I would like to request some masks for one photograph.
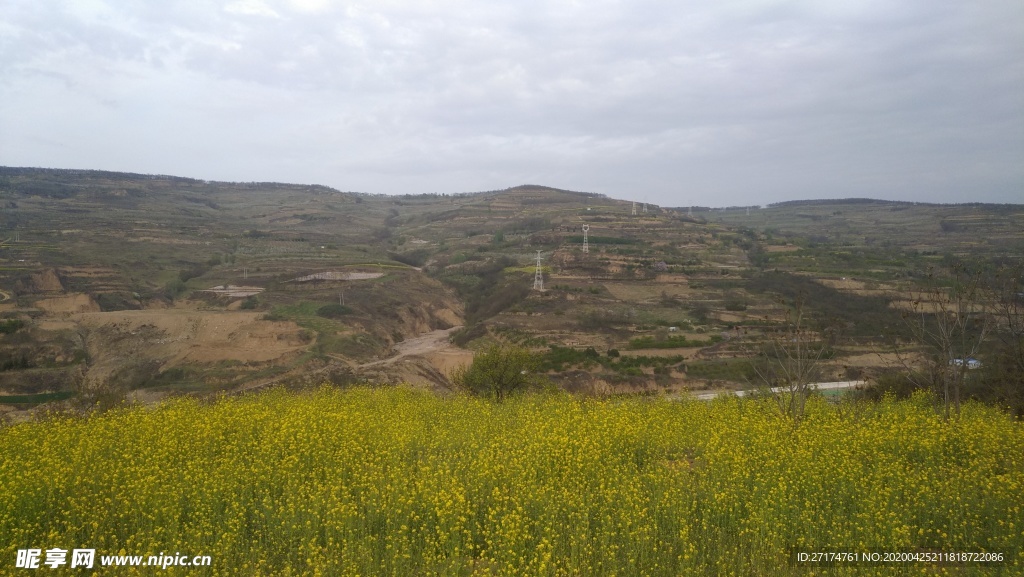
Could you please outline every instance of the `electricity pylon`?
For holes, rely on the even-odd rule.
[[[541,262],[542,259],[540,250],[537,250],[535,278],[533,288],[534,290],[543,291],[543,280]]]

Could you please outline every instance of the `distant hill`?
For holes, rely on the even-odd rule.
[[[814,296],[809,318],[818,323],[839,319],[861,352],[839,351],[829,362],[835,378],[877,371],[885,329],[900,320],[892,299],[928,271],[955,261],[1007,262],[1024,255],[1024,205],[943,205],[859,199],[784,202],[762,207],[668,208],[535,184],[472,193],[388,195],[348,192],[325,186],[266,182],[220,182],[181,177],[84,170],[0,167],[0,395],[68,403],[248,390],[276,383],[298,387],[322,383],[409,382],[432,388],[447,387],[446,372],[472,356],[471,348],[495,340],[521,343],[542,355],[548,376],[567,390],[595,393],[674,392],[696,388],[742,386],[750,377],[750,355],[786,317],[783,301],[803,292]],[[539,252],[543,290],[534,290]]]

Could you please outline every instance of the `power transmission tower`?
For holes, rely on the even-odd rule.
[[[583,246],[582,250],[584,254],[589,253],[588,232],[590,228],[588,224],[584,224],[582,227],[583,233]]]
[[[648,211],[647,205],[646,201],[643,205],[642,211],[645,215]]]
[[[542,259],[540,250],[537,250],[535,278],[533,288],[534,290],[543,291],[543,280],[541,263]]]
[[[636,201],[633,201],[632,206],[632,215],[635,216],[637,215]]]

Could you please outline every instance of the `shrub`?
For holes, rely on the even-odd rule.
[[[450,339],[452,343],[460,347],[465,347],[469,342],[487,335],[487,328],[483,323],[478,323],[471,326],[462,328],[452,333]]]
[[[317,309],[316,314],[321,317],[332,319],[338,318],[347,315],[352,314],[353,310],[349,307],[336,303],[325,305]]]
[[[175,278],[165,284],[164,289],[164,296],[169,299],[172,300],[181,295],[187,288],[185,283],[180,278]]]
[[[666,349],[710,346],[722,340],[722,336],[714,335],[705,340],[690,340],[681,335],[679,336],[672,336],[659,340],[652,336],[640,337],[629,341],[629,348],[633,350],[642,349]]]
[[[536,357],[527,349],[513,345],[495,344],[476,354],[471,364],[457,369],[450,374],[450,379],[455,386],[468,390],[475,394],[501,401],[514,393],[540,387],[544,380],[537,374],[538,361]]]
[[[95,296],[101,311],[106,312],[128,310],[138,310],[142,308],[140,304],[130,293],[118,292],[113,292],[109,293],[101,293]]]
[[[405,253],[389,252],[388,256],[393,260],[400,263],[415,267],[422,267],[426,262],[430,255],[430,251],[426,249],[417,249]]]
[[[741,301],[737,300],[726,300],[724,307],[727,311],[738,312],[747,310],[747,305]]]
[[[200,277],[209,272],[209,267],[203,264],[194,264],[188,269],[179,271],[178,277],[181,282],[188,282],[190,279]]]
[[[24,321],[17,319],[8,319],[10,320],[0,321],[0,334],[11,334],[24,327]]]

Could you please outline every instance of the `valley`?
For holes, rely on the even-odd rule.
[[[958,259],[1006,264],[1024,253],[1024,205],[932,205],[855,199],[784,203],[763,207],[661,207],[533,185],[473,194],[383,196],[308,185],[209,182],[186,178],[86,171],[0,168],[0,323],[0,405],[12,416],[56,406],[110,406],[126,399],[157,400],[168,396],[234,393],[275,385],[298,389],[322,384],[407,383],[437,391],[450,389],[449,373],[490,342],[514,343],[536,352],[550,380],[564,390],[585,394],[671,394],[747,389],[757,382],[756,362],[791,319],[796,298],[803,299],[804,329],[831,344],[821,364],[821,381],[871,380],[898,365],[893,343],[909,340],[901,309],[929,273]],[[543,290],[533,290],[538,250],[541,257]]]

